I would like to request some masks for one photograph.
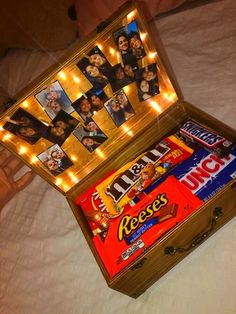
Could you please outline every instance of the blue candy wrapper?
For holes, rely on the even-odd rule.
[[[221,158],[210,152],[205,149],[201,149],[196,152],[191,157],[175,168],[169,173],[173,175],[183,184],[194,194],[200,198],[201,200],[206,201],[221,189],[233,179],[236,178],[236,147],[234,147],[229,155],[225,158]]]

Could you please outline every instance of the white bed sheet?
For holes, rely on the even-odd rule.
[[[236,219],[232,220],[161,279],[136,300],[130,298],[108,288],[65,199],[56,191],[37,176],[32,184],[14,198],[2,211],[0,219],[0,313],[6,314],[11,313],[58,313],[100,314],[125,313],[206,314],[236,314]],[[155,22],[177,78],[184,95],[185,99],[236,129],[235,81],[236,69],[235,63],[236,51],[236,1],[226,0],[196,8],[163,18]],[[27,80],[21,81],[22,72],[26,68],[31,69],[35,68],[34,73],[27,72],[26,77],[32,78],[50,63],[40,52],[30,56],[23,53],[8,57],[4,64],[0,64],[0,70],[8,69],[9,80],[6,76],[5,86],[14,94]],[[41,66],[36,68],[36,63]]]

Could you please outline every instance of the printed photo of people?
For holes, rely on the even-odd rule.
[[[135,112],[128,99],[124,91],[122,90],[121,90],[105,103],[105,107],[112,118],[117,127],[123,124],[124,123],[133,116],[135,115]]]
[[[78,68],[82,71],[87,78],[92,84],[96,89],[101,89],[105,87],[109,82],[112,78],[112,68],[105,56],[97,46],[91,50],[88,54],[77,63]]]
[[[153,63],[144,68],[141,68],[138,72],[137,86],[138,88],[138,96],[140,101],[143,101],[160,93],[159,88],[158,79],[157,68],[155,63]]]
[[[126,69],[122,67],[121,64],[118,64],[113,67],[114,78],[111,82],[110,81],[113,92],[115,92],[127,85],[128,85],[134,81],[129,77],[131,76],[126,75],[125,70]],[[135,71],[131,68],[133,72]]]
[[[4,125],[3,128],[7,130],[15,135],[21,139],[31,144],[34,144],[43,136],[47,129],[47,126],[37,119],[32,115],[23,109],[19,107],[16,111]]]
[[[52,142],[61,146],[64,142],[70,135],[78,124],[80,122],[79,121],[62,110],[57,114],[57,115],[51,122],[46,132],[44,137],[48,140]]]
[[[74,130],[73,135],[87,148],[89,152],[92,152],[103,143],[107,140],[107,137],[98,126],[91,118],[87,118],[84,123],[83,125],[80,125]]]
[[[63,110],[69,114],[73,112],[74,110],[72,106],[71,107],[71,102],[64,90],[58,81],[53,82],[49,87],[44,89],[38,93],[35,97],[44,109],[51,119],[54,119],[57,114],[60,110]]]
[[[101,88],[100,90],[90,89],[86,94],[88,98],[91,105],[92,110],[93,114],[96,110],[97,111],[101,110],[104,106],[105,101],[109,98],[107,96]]]
[[[86,118],[91,118],[93,114],[92,104],[90,99],[85,97],[86,96],[82,96],[73,103],[72,104],[73,107],[76,111],[81,117],[84,120],[88,119]]]
[[[140,35],[137,23],[135,20],[127,25],[127,27],[123,27],[121,28],[113,34],[113,36],[119,51],[124,64],[124,65],[129,64],[131,65],[133,69],[137,68],[137,60],[141,59],[146,56],[146,54]]]
[[[72,162],[66,154],[60,147],[58,144],[52,146],[45,151],[39,155],[37,157],[51,173],[55,176],[59,175],[74,164]]]

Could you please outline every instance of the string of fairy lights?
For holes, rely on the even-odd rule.
[[[8,117],[5,120],[0,122],[0,141],[13,145],[16,152],[33,167],[40,162],[36,155],[32,151],[32,146],[27,144],[23,144],[11,133],[3,128],[3,126]],[[50,180],[62,191],[66,192],[81,180],[78,175],[78,171],[72,171],[69,169],[65,171],[67,175],[67,180],[64,179],[64,173]],[[159,102],[152,100],[148,100],[147,102],[153,110],[159,114],[163,111],[162,107],[162,103],[173,103],[177,100],[177,96],[173,89],[169,91],[164,91],[160,90],[159,98]],[[81,88],[80,84],[82,80],[79,76],[73,73],[69,73],[64,69],[59,71],[56,75],[60,80],[64,81],[71,78],[78,86],[77,87],[79,92],[77,96],[79,97],[83,96],[87,98],[85,91]],[[150,51],[142,60],[142,67],[148,66],[147,65],[148,60],[156,62],[158,55],[156,51]],[[122,58],[119,52],[111,46],[108,51],[112,57],[117,58],[118,63],[122,63]],[[126,25],[136,18],[136,10],[131,11],[123,21],[123,25]],[[96,148],[94,152],[97,158],[104,160],[106,156],[105,152],[100,148]],[[123,134],[132,137],[134,134],[132,130],[124,124],[121,127]],[[140,37],[144,45],[147,38],[147,33],[143,32],[140,32]],[[29,102],[26,98],[19,106],[26,109],[29,107]],[[78,162],[78,158],[73,152],[68,156],[74,163]],[[127,85],[123,87],[124,92],[128,95],[131,87]],[[101,51],[103,50],[104,41],[103,44],[99,43],[96,44]],[[167,83],[172,86],[170,81],[167,77]],[[87,175],[90,171],[88,168]],[[46,124],[46,121],[41,121]]]

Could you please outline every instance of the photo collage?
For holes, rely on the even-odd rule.
[[[92,49],[79,60],[76,65],[86,78],[92,84],[92,88],[84,93],[76,100],[72,102],[59,81],[56,80],[35,95],[33,95],[51,121],[48,123],[41,121],[22,108],[17,109],[2,127],[33,146],[41,138],[48,139],[53,145],[46,149],[37,156],[38,160],[44,165],[50,174],[57,176],[73,165],[73,163],[66,154],[61,147],[68,137],[72,135],[77,139],[79,143],[91,153],[108,139],[107,135],[100,128],[93,119],[93,115],[104,108],[112,119],[116,127],[119,127],[135,115],[135,111],[126,94],[123,88],[131,83],[135,83],[137,87],[137,95],[140,102],[144,101],[158,94],[159,90],[157,65],[154,63],[141,67],[144,63],[138,62],[147,56],[140,35],[137,21],[133,21],[125,26],[120,28],[112,34],[112,38],[117,48],[119,62],[112,66],[100,48],[96,46]],[[104,89],[109,83],[113,93],[113,97],[108,97]],[[78,119],[71,115],[74,111],[79,115]]]

